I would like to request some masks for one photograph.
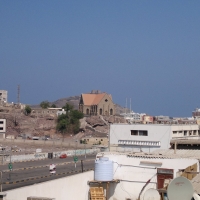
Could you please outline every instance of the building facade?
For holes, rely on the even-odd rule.
[[[8,98],[8,92],[5,90],[0,90],[0,101],[7,102]]]
[[[0,134],[5,134],[6,130],[6,119],[0,119]]]
[[[109,147],[110,151],[117,151],[122,152],[126,151],[133,152],[151,152],[158,149],[170,149],[170,141],[173,139],[198,139],[200,134],[199,130],[199,126],[196,124],[192,124],[188,125],[184,124],[175,125],[169,124],[113,124],[110,125],[109,142]]]
[[[114,104],[112,100],[112,96],[106,93],[100,93],[97,91],[96,93],[92,92],[88,94],[81,94],[81,97],[79,103],[79,111],[86,115],[104,115],[106,116],[115,115],[115,109]]]

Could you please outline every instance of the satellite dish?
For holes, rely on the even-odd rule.
[[[144,193],[143,200],[160,200],[160,195],[158,191],[155,189],[151,188],[149,189]]]
[[[167,191],[167,195],[169,200],[179,200],[177,199],[184,200],[191,200],[193,195],[194,191],[193,187],[190,181],[184,177],[178,177],[174,179],[173,179],[168,186]]]

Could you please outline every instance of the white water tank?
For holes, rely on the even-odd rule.
[[[95,163],[95,168],[94,177],[96,181],[109,181],[113,180],[113,161],[110,161],[109,158],[105,157],[101,157],[101,158],[98,159],[100,160],[96,160]]]

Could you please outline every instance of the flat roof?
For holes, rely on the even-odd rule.
[[[174,150],[175,149],[160,149],[153,151],[152,154],[157,156],[157,155],[170,157],[173,158],[187,158],[196,159],[200,160],[200,150],[186,149],[176,149],[176,154]]]

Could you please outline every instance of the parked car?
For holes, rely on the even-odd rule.
[[[67,155],[66,154],[62,154],[61,153],[60,158],[67,158]]]

